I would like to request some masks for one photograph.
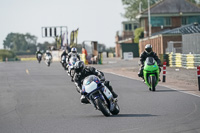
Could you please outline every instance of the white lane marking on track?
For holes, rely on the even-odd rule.
[[[169,88],[168,86],[162,85],[158,85],[161,86],[168,88],[172,90],[176,90],[176,91],[180,92],[191,95],[198,97],[200,97],[200,96],[189,92],[185,92],[174,88]],[[123,75],[117,74],[113,72],[105,72],[108,73],[119,76],[127,78],[136,80],[141,82],[143,82],[135,78],[130,77]]]
[[[26,73],[29,75],[30,74],[28,69],[26,69]]]

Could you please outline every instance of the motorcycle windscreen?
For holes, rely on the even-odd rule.
[[[153,57],[147,57],[145,63],[146,61],[147,65],[154,65],[155,63],[155,61]]]
[[[85,78],[83,84],[83,88],[86,90],[83,90],[87,93],[89,93],[96,89],[98,88],[96,87],[98,87],[96,82],[94,81],[99,78],[95,77],[97,76],[92,75],[90,76],[89,76]]]

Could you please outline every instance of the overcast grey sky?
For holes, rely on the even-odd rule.
[[[1,20],[0,29],[0,48],[3,48],[3,41],[6,37],[8,33],[12,32],[17,33],[29,33],[38,37],[38,42],[42,42],[46,41],[53,42],[54,39],[41,38],[41,27],[46,26],[68,26],[69,35],[72,30],[79,28],[78,41],[80,44],[85,40],[95,40],[100,43],[104,43],[108,47],[115,46],[115,35],[117,30],[122,30],[121,22],[125,20],[120,14],[124,12],[121,0],[0,0],[0,16]]]

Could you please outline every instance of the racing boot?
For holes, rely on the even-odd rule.
[[[113,97],[113,98],[117,98],[118,96],[113,90],[112,86],[109,84],[109,81],[105,81],[104,84],[110,91],[112,93]]]
[[[80,97],[81,101],[81,103],[88,104],[90,103],[84,95],[81,95],[81,99]]]
[[[108,89],[110,90],[113,96],[113,98],[117,98],[118,96],[113,90],[112,86],[109,85]]]

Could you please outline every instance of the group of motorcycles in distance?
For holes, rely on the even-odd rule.
[[[46,65],[49,67],[52,62],[52,54],[47,50],[44,56],[44,60]],[[37,53],[36,57],[38,61],[38,63],[40,63],[42,59],[42,53]]]
[[[113,96],[109,89],[106,87],[101,79],[95,75],[91,75],[87,77],[82,81],[82,91],[80,92],[77,85],[75,83],[76,89],[79,93],[80,93],[85,96],[89,103],[93,105],[95,109],[101,111],[104,116],[117,115],[120,111],[120,109],[116,98],[113,98]],[[72,57],[68,59],[67,55],[63,55],[60,62],[65,71],[67,71],[68,75],[71,77],[71,81],[74,82],[75,70],[75,64],[80,60],[76,57],[78,56],[70,56]],[[50,55],[45,54],[44,57],[45,61],[48,66],[50,66],[51,61],[52,57],[47,57]],[[37,57],[39,64],[42,59],[42,55],[38,55]]]

